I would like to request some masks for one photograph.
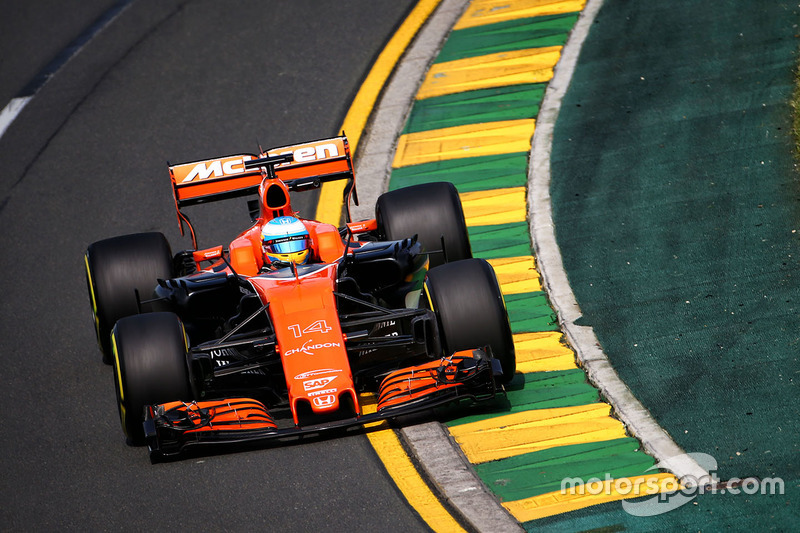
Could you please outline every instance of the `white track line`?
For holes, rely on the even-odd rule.
[[[11,100],[0,112],[0,139],[23,109],[34,97],[38,92],[59,70],[82,50],[96,35],[110,24],[124,11],[129,7],[133,0],[119,0],[116,4],[107,10],[74,40],[33,79],[23,90],[21,94]]]
[[[12,99],[0,113],[0,137],[2,137],[5,132],[22,110],[33,97],[31,95],[26,97],[17,97]]]
[[[616,373],[602,349],[591,326],[579,326],[575,322],[582,314],[569,284],[555,236],[550,193],[551,172],[550,165],[554,128],[564,96],[570,83],[582,45],[604,0],[588,0],[563,50],[553,78],[548,84],[538,117],[532,143],[528,182],[530,231],[543,284],[558,316],[561,327],[569,343],[575,350],[591,382],[600,390],[633,435],[642,441],[645,450],[659,460],[659,466],[666,468],[679,478],[696,480],[709,479],[709,473],[682,450],[658,424]]]

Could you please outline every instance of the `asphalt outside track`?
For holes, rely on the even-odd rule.
[[[2,322],[4,385],[0,393],[3,470],[0,517],[3,530],[156,530],[177,528],[199,530],[276,529],[286,531],[389,530],[424,531],[428,529],[389,480],[365,436],[352,436],[272,449],[190,459],[151,467],[144,450],[124,446],[115,409],[110,368],[100,363],[90,320],[81,255],[91,241],[125,232],[163,230],[175,248],[186,245],[178,235],[164,160],[180,161],[254,149],[258,139],[265,147],[336,134],[348,105],[378,52],[408,11],[411,2],[358,1],[330,3],[196,2],[137,0],[47,82],[0,139],[0,160],[3,166],[0,218],[4,255]],[[100,2],[71,10],[59,4],[37,18],[4,5],[4,55],[26,55],[37,67],[19,70],[21,77],[34,72],[113,4]],[[211,206],[195,217],[202,245],[224,241],[248,223],[243,204]],[[30,80],[2,76],[4,92],[11,98]],[[42,28],[41,49],[26,35],[31,27]],[[315,199],[310,196],[294,205],[307,215]],[[53,30],[62,19],[70,31]]]

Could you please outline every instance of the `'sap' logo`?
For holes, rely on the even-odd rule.
[[[323,388],[325,386],[336,378],[336,376],[328,376],[309,380],[303,382],[303,386],[305,391],[311,391]]]

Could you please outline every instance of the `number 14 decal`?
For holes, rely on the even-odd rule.
[[[317,320],[306,327],[301,329],[300,324],[294,324],[287,327],[293,334],[295,338],[301,338],[304,334],[317,333],[326,333],[332,329],[327,324],[325,320]]]

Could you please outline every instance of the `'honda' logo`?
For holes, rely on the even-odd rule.
[[[334,395],[327,395],[323,396],[314,397],[313,400],[314,405],[321,408],[328,407],[332,406],[335,403],[336,399]]]

